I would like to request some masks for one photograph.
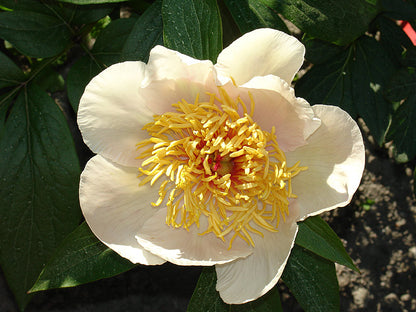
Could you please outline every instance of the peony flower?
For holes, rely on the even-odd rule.
[[[245,303],[263,295],[275,285],[283,272],[298,231],[297,221],[349,203],[360,182],[364,166],[364,145],[357,123],[346,112],[335,106],[320,105],[310,106],[304,99],[296,97],[290,83],[303,62],[304,47],[296,38],[272,29],[258,29],[241,37],[221,52],[215,66],[209,61],[200,61],[161,46],[152,48],[147,64],[138,61],[115,64],[102,72],[89,83],[81,99],[78,114],[78,123],[85,142],[96,155],[87,164],[81,176],[80,189],[80,204],[87,223],[95,235],[106,245],[133,263],[156,265],[167,261],[179,265],[216,266],[217,289],[225,302],[231,304]]]

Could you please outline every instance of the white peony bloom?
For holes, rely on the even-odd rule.
[[[221,52],[215,66],[209,61],[200,61],[160,46],[151,49],[148,63],[126,62],[113,65],[94,78],[86,88],[79,105],[78,122],[84,141],[96,155],[87,164],[81,176],[80,189],[80,204],[87,223],[99,239],[122,256],[135,263],[154,265],[167,261],[180,265],[216,265],[217,289],[225,303],[238,304],[253,300],[263,295],[275,285],[283,272],[298,230],[297,221],[349,203],[360,182],[364,166],[364,148],[361,133],[355,121],[339,107],[323,105],[310,106],[304,99],[296,97],[290,83],[303,62],[304,47],[297,39],[282,32],[270,29],[258,29],[241,37]]]

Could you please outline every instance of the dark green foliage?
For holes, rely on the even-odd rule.
[[[73,111],[66,118],[53,99],[56,92],[67,97],[75,113],[86,85],[98,73],[116,62],[137,61],[147,62],[150,50],[156,45],[163,45],[199,59],[210,59],[214,64],[220,51],[239,35],[260,27],[268,27],[290,32],[284,20],[290,21],[301,30],[299,35],[306,47],[307,73],[295,81],[297,95],[306,98],[311,104],[322,103],[340,106],[355,118],[362,117],[379,146],[392,140],[397,154],[410,161],[416,157],[416,95],[416,49],[401,28],[396,24],[395,19],[407,20],[416,27],[416,0],[243,0],[165,0],[124,2],[120,0],[62,0],[58,1],[1,0],[0,7],[0,260],[2,269],[22,311],[31,297],[27,292],[74,286],[121,273],[135,266],[98,241],[82,221],[78,200],[79,163],[69,128],[77,128]],[[334,232],[317,216],[299,223],[299,233],[282,278],[305,311],[339,311],[338,288],[333,261],[357,270]],[[277,287],[256,301],[243,305],[226,305],[215,289],[216,279],[215,268],[205,268],[202,273],[187,312],[224,311],[263,312],[282,311]]]
[[[162,6],[163,30],[163,38],[165,46],[201,60],[208,59],[215,62],[219,53],[222,49],[222,30],[220,13],[217,4],[215,0],[203,0],[199,1],[185,0],[181,1],[173,0],[164,0]]]
[[[80,219],[77,193],[80,170],[73,142],[67,125],[61,111],[45,92],[34,85],[23,90],[18,96],[8,117],[0,143],[0,203],[0,251],[0,260],[4,273],[20,307],[24,307],[28,301],[27,290],[32,286],[48,258],[63,238],[76,227]]]
[[[67,236],[56,250],[52,257],[43,270],[35,284],[29,292],[33,292],[55,288],[71,287],[97,280],[97,279],[109,277],[122,273],[136,266],[129,261],[120,257],[119,255],[99,241],[91,231],[85,221],[77,229]]]
[[[346,266],[358,272],[358,270],[345,250],[340,240],[334,231],[329,226],[329,225],[318,216],[308,218],[304,221],[299,223],[299,231],[296,240],[296,244],[320,256],[329,260]]]
[[[282,276],[283,281],[289,288],[305,311],[311,312],[326,311],[339,311],[340,309],[338,280],[337,279],[334,263],[304,249],[295,245],[292,251],[284,272]]]

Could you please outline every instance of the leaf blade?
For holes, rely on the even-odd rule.
[[[25,11],[0,12],[0,37],[10,42],[18,51],[27,56],[43,58],[56,56],[65,49],[70,42],[71,37],[71,33],[63,21],[54,16],[37,12]]]
[[[362,37],[346,50],[327,61],[316,65],[301,78],[295,86],[298,95],[305,98],[312,104],[317,103],[336,105],[347,111],[353,118],[362,117],[376,141],[379,145],[383,144],[388,127],[391,119],[392,109],[390,102],[385,99],[383,93],[392,74],[395,70],[395,65],[381,44],[372,38]]]
[[[8,117],[0,143],[0,194],[0,261],[8,283],[15,296],[20,307],[24,308],[29,299],[26,292],[33,284],[50,254],[63,238],[78,225],[80,217],[80,211],[78,203],[78,185],[80,170],[71,135],[61,111],[47,94],[33,85],[19,95]]]
[[[15,85],[25,80],[25,76],[19,67],[10,59],[4,54],[0,51],[0,70],[1,74],[0,79],[0,89],[6,87]]]
[[[308,312],[334,311],[339,311],[340,307],[339,288],[334,263],[306,250],[299,246],[295,245],[292,251],[282,276],[283,281],[288,287],[304,310]]]
[[[162,4],[162,0],[157,0],[138,18],[123,46],[121,59],[125,61],[135,61],[139,60],[145,62],[148,60],[150,50],[156,45],[163,45],[163,23],[161,14]]]
[[[278,14],[271,9],[266,5],[259,0],[248,0],[247,2],[243,2],[238,0],[225,0],[224,2],[231,13],[235,22],[238,26],[241,32],[244,33],[251,31],[258,28],[272,28],[281,30],[287,32],[289,32],[285,24]]]
[[[56,288],[71,287],[114,276],[122,273],[136,266],[129,261],[122,258],[108,247],[99,241],[91,231],[86,223],[84,222],[65,238],[55,252],[42,271],[38,279],[29,292],[33,293],[39,291]]]
[[[221,19],[218,6],[215,0],[203,0],[199,1],[185,0],[181,1],[171,0],[164,0],[162,4],[163,34],[164,43],[167,47],[185,54],[192,57],[202,60],[208,59],[215,62],[219,53],[222,49],[222,32]]]
[[[303,31],[316,38],[320,39],[340,45],[347,45],[363,34],[367,31],[368,26],[373,19],[379,12],[379,8],[368,1],[354,0],[329,0],[325,1],[315,0],[288,0],[284,1],[276,0],[261,0],[261,1],[281,14],[288,19]]]
[[[348,267],[357,272],[359,271],[352,261],[335,232],[329,227],[329,225],[318,216],[308,218],[302,222],[298,223],[299,229],[296,239],[296,244],[315,253],[316,254],[331,261],[341,264]]]

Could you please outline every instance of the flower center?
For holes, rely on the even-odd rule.
[[[230,249],[235,238],[240,237],[248,243],[254,246],[252,233],[262,236],[264,230],[277,232],[281,216],[284,221],[288,213],[289,198],[295,198],[291,188],[291,179],[307,167],[299,167],[299,162],[288,168],[285,155],[278,145],[274,127],[270,133],[261,129],[252,119],[255,104],[251,94],[250,113],[241,98],[232,99],[222,87],[218,87],[219,96],[208,93],[210,99],[206,102],[199,102],[199,95],[192,104],[182,100],[174,105],[176,112],[168,112],[154,117],[154,121],[143,127],[151,137],[136,144],[141,153],[138,159],[143,159],[139,177],[143,177],[140,186],[148,183],[152,185],[159,179],[163,180],[159,188],[159,199],[151,205],[158,207],[164,202],[167,208],[166,222],[169,226],[188,228],[192,225],[200,226],[200,218],[206,218],[208,226],[203,234],[212,233],[221,239],[229,241]]]

